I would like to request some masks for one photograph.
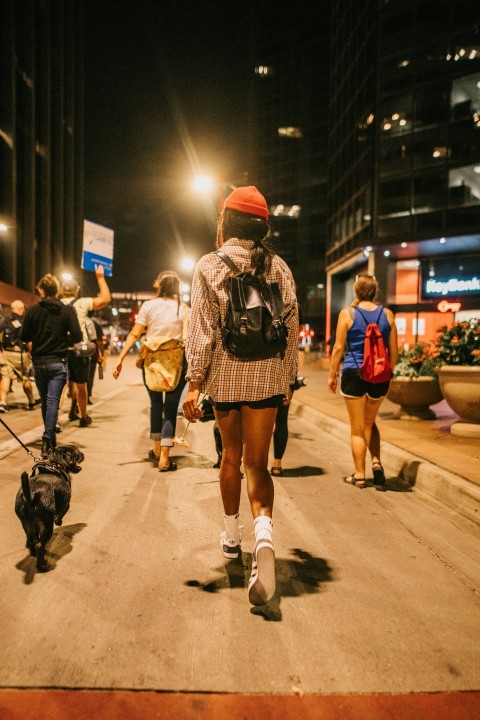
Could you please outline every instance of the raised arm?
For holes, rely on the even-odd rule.
[[[95,273],[97,280],[99,288],[99,293],[96,297],[92,298],[92,309],[97,310],[102,308],[108,305],[111,301],[111,294],[104,276],[104,268],[100,265],[95,265]]]

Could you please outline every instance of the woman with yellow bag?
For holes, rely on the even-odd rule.
[[[168,457],[173,444],[178,406],[185,383],[184,345],[188,319],[188,306],[180,301],[180,277],[173,271],[164,271],[158,275],[153,286],[157,289],[157,297],[142,304],[138,314],[136,323],[128,335],[113,371],[113,376],[116,380],[121,373],[123,360],[133,346],[145,335],[138,363],[142,369],[143,377],[150,399],[150,436],[155,446],[149,451],[149,457],[161,472],[177,470],[177,465]]]

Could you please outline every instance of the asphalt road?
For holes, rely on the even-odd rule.
[[[62,527],[56,529],[50,548],[51,571],[40,575],[25,548],[23,530],[12,509],[21,471],[32,466],[23,449],[0,459],[0,688],[124,689],[223,693],[302,694],[398,693],[479,690],[480,684],[480,528],[418,492],[399,485],[395,491],[358,490],[341,482],[352,466],[348,446],[299,418],[292,418],[283,478],[276,479],[274,523],[278,591],[273,601],[262,608],[251,608],[246,595],[254,537],[245,492],[242,499],[243,561],[227,563],[220,552],[221,508],[211,423],[199,424],[189,430],[190,449],[175,448],[179,471],[161,474],[145,459],[149,448],[147,398],[136,371],[130,367],[121,382],[109,383],[92,411],[94,422],[88,429],[67,423],[58,440],[77,443],[86,454],[83,472],[73,477],[73,502]]]

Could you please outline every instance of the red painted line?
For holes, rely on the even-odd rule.
[[[480,717],[480,692],[416,693],[405,695],[375,694],[365,695],[249,695],[178,693],[161,693],[148,691],[50,690],[0,690],[0,720],[117,720],[210,720],[474,720]]]

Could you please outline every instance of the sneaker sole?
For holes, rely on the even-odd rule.
[[[256,572],[252,565],[252,574],[249,585],[249,600],[252,605],[262,605],[268,602],[272,598],[275,593],[276,586],[275,569],[275,554],[272,546],[269,544],[260,547],[256,552]]]

